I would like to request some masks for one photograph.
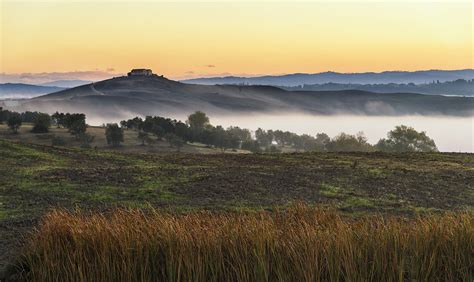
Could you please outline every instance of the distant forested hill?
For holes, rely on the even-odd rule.
[[[336,83],[314,84],[306,84],[301,86],[289,87],[280,87],[288,90],[292,90],[299,91],[297,90],[310,91],[328,91],[351,90],[360,90],[381,93],[413,93],[426,94],[449,95],[470,96],[474,96],[474,79],[469,80],[459,79],[458,80],[446,82],[440,82],[438,81],[425,84],[419,84],[417,85],[413,83],[403,84],[397,84],[393,83],[387,84],[344,84]]]
[[[191,79],[182,81],[187,83],[213,85],[216,84],[236,84],[259,85],[290,86],[298,86],[306,84],[319,84],[330,83],[353,84],[386,84],[391,83],[404,84],[408,83],[423,84],[440,81],[439,82],[453,81],[459,79],[463,79],[470,80],[474,78],[474,69],[467,69],[463,70],[435,70],[415,71],[411,72],[405,71],[388,71],[377,73],[373,72],[359,73],[348,73],[326,72],[312,74],[304,73],[297,73],[284,75],[280,75],[251,77],[238,77],[234,76],[202,78]]]

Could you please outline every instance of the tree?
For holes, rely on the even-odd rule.
[[[251,134],[250,130],[247,129],[243,129],[239,127],[232,127],[232,126],[226,129],[231,134],[235,136],[242,142],[244,142],[252,140]]]
[[[224,147],[227,148],[234,149],[238,149],[240,146],[242,141],[241,140],[239,136],[235,134],[235,132],[227,130],[224,133]]]
[[[57,128],[60,128],[61,126],[65,126],[65,114],[63,113],[56,112],[51,116],[52,118],[55,125],[56,123]]]
[[[77,136],[86,132],[87,128],[86,122],[85,121],[86,119],[85,114],[71,114],[67,113],[64,117],[64,126],[69,129],[69,132],[73,135]]]
[[[303,136],[298,136],[297,134],[293,134],[292,143],[294,148],[297,152],[305,148],[305,141]],[[305,135],[306,138],[309,135]]]
[[[275,130],[273,133],[274,141],[276,141],[280,146],[291,145],[293,141],[294,137],[295,134],[287,131]]]
[[[139,130],[143,129],[143,122],[142,118],[138,117],[135,117],[135,118],[127,120],[123,120],[120,122],[120,126],[123,128],[135,130]]]
[[[47,114],[43,113],[39,113],[36,117],[34,121],[34,125],[31,131],[34,133],[47,133],[49,130],[50,125],[51,127],[51,117]]]
[[[328,151],[337,152],[366,152],[373,151],[373,146],[368,143],[366,138],[363,133],[364,132],[360,132],[356,135],[353,135],[342,133],[332,139],[327,145]]]
[[[255,132],[256,139],[261,146],[265,147],[265,148],[270,146],[273,140],[273,132],[271,131],[266,131],[260,128],[258,128]]]
[[[20,114],[15,112],[14,112],[10,114],[10,116],[7,121],[7,124],[11,131],[16,134],[21,126],[22,124],[22,119]]]
[[[118,126],[118,124],[114,123],[112,124],[107,124],[106,131],[106,135],[107,143],[112,146],[115,147],[119,146],[124,140],[123,129]]]
[[[167,133],[164,138],[169,142],[171,148],[172,147],[177,148],[178,153],[179,152],[181,148],[185,143],[183,139],[182,139],[176,135],[172,133]]]
[[[200,133],[193,132],[193,141],[197,141],[210,146],[211,145],[215,145],[217,137],[216,130],[213,126],[207,126],[207,127],[199,132]]]
[[[185,141],[192,141],[192,135],[188,126],[188,125],[180,121],[175,123],[174,133],[179,137]]]
[[[147,144],[145,143],[150,143],[150,138],[147,132],[141,131],[139,131],[138,134],[137,138],[141,141],[141,145],[144,146]]]
[[[76,137],[80,142],[81,144],[81,148],[91,148],[91,144],[94,140],[95,138],[96,137],[90,134],[84,133],[79,133]]]
[[[205,128],[205,126],[209,124],[209,119],[205,113],[200,111],[196,111],[196,112],[188,116],[187,123],[193,129],[199,129],[201,130]]]
[[[416,131],[414,128],[405,126],[406,125],[399,125],[401,126],[396,126],[394,130],[390,131],[387,135],[387,139],[382,139],[377,143],[376,148],[381,151],[390,152],[434,152],[438,151],[437,147],[433,139],[429,138],[424,131],[420,132]]]
[[[302,149],[303,149],[306,151],[313,151],[317,150],[317,144],[318,146],[316,139],[312,136],[305,134],[304,134],[300,136],[299,137],[301,144]]]
[[[70,132],[77,137],[78,136],[85,133],[87,129],[87,125],[86,125],[84,120],[78,120],[80,119],[73,121],[70,126],[69,129]]]
[[[148,115],[142,125],[142,127],[143,131],[154,134],[158,139],[159,139],[163,138],[166,133],[173,133],[175,129],[175,121],[172,120],[168,118],[165,118],[157,116],[152,117]]]
[[[233,149],[237,149],[238,148],[240,144],[240,140],[238,136],[234,135],[234,133],[228,130],[226,130],[221,126],[216,126],[214,129],[213,133],[214,139],[213,137],[213,141],[211,144],[217,147],[222,149],[224,151],[229,148]]]
[[[6,115],[7,115],[5,110],[3,110],[3,107],[0,107],[0,124],[4,124],[3,123],[6,119]]]
[[[318,133],[316,136],[316,148],[313,150],[323,152],[323,151],[327,151],[327,145],[329,144],[330,140],[329,136],[327,134],[323,133]]]
[[[248,141],[244,141],[241,146],[241,149],[250,151],[250,152],[254,153],[258,153],[262,151],[258,142],[254,140],[250,140]]]

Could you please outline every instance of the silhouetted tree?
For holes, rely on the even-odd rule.
[[[55,125],[59,128],[62,126],[64,127],[65,125],[65,114],[63,113],[56,112],[51,116]]]
[[[244,141],[241,146],[241,149],[246,150],[247,150],[254,153],[258,153],[262,151],[260,146],[258,142],[254,140],[250,140],[248,141]]]
[[[123,129],[119,127],[116,123],[112,123],[114,124],[107,124],[106,130],[105,134],[106,134],[107,143],[115,147],[120,145],[120,143],[124,142],[124,138]]]
[[[39,113],[36,117],[34,121],[34,125],[32,129],[32,132],[35,133],[47,133],[51,124],[51,117],[47,114],[43,113]]]
[[[200,111],[196,111],[196,112],[188,116],[187,124],[193,129],[204,129],[205,126],[209,124],[209,119],[205,113]]]
[[[328,151],[337,152],[358,152],[356,151],[367,152],[374,150],[373,146],[368,143],[366,138],[362,132],[360,132],[356,135],[353,135],[342,133],[332,139],[327,145]]]
[[[77,113],[72,114],[66,113],[64,119],[64,126],[68,129],[71,134],[76,136],[76,139],[79,134],[82,134],[86,132],[87,128],[87,126],[85,120],[86,119],[85,114],[75,114]]]
[[[420,132],[416,131],[414,128],[405,126],[406,125],[399,125],[401,126],[396,126],[394,130],[390,131],[387,135],[387,139],[382,139],[377,143],[376,148],[381,151],[392,152],[434,152],[438,151],[435,143],[433,139],[429,138],[424,131]]]
[[[87,133],[78,133],[76,137],[79,141],[81,144],[81,148],[91,148],[91,144],[94,140],[95,138],[96,137],[92,135]]]
[[[181,148],[185,143],[185,141],[176,135],[172,133],[167,133],[164,137],[170,145],[170,147],[172,147],[176,148],[178,152],[179,152]]]
[[[240,142],[244,142],[252,140],[252,138],[250,130],[241,128],[236,126],[232,126],[226,129],[231,134],[237,137],[240,141]]]
[[[316,136],[316,146],[315,151],[327,151],[327,145],[328,145],[330,141],[330,137],[327,134],[323,133],[318,133]]]
[[[192,141],[192,135],[190,130],[187,124],[184,123],[180,121],[178,122],[176,122],[175,125],[174,132],[177,136],[186,141]]]
[[[260,128],[258,128],[255,132],[256,139],[259,144],[264,147],[266,147],[270,146],[273,140],[273,135],[271,131],[266,131]]]
[[[147,133],[143,131],[139,131],[138,134],[137,138],[142,142],[142,146],[145,146],[145,143],[148,143],[148,141],[150,138]]]
[[[120,122],[121,127],[124,128],[136,130],[142,130],[143,128],[143,119],[139,117],[135,117],[135,118],[127,120],[124,120]]]
[[[6,121],[6,111],[2,109],[4,108],[2,107],[0,107],[0,124],[3,124],[4,121]]]
[[[7,121],[7,124],[11,131],[16,134],[21,126],[22,124],[22,119],[20,114],[16,113],[11,113]]]

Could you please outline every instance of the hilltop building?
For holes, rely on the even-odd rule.
[[[128,74],[128,76],[152,76],[153,74],[152,70],[150,69],[132,69]]]

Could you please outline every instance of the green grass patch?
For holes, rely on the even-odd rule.
[[[320,193],[325,196],[328,197],[334,198],[343,196],[343,189],[337,186],[332,185],[324,183],[322,183],[320,189]]]
[[[375,204],[373,199],[366,198],[360,197],[352,196],[344,199],[343,205],[346,207],[350,207],[367,208],[375,208],[376,205]]]

